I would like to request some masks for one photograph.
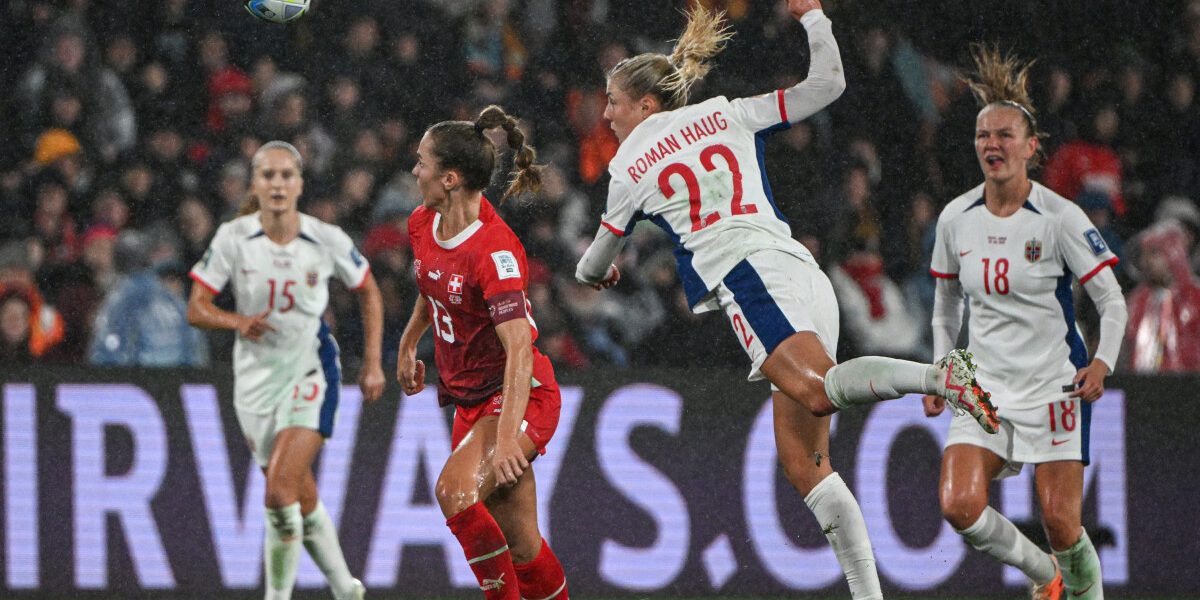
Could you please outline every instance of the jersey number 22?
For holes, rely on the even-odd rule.
[[[691,227],[693,234],[721,219],[719,211],[714,211],[701,218],[701,192],[699,180],[693,169],[684,163],[672,163],[663,169],[658,178],[659,188],[665,197],[670,198],[676,193],[670,179],[676,175],[682,177],[689,195]],[[730,214],[735,215],[757,213],[757,205],[742,205],[743,189],[741,171],[733,151],[723,144],[715,144],[702,150],[700,156],[701,164],[707,172],[713,172],[717,167],[713,161],[714,155],[720,155],[724,160],[732,176],[733,193]]]

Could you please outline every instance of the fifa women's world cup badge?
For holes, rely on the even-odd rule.
[[[1042,257],[1042,242],[1035,238],[1033,238],[1025,243],[1025,251],[1024,255],[1027,261],[1031,263],[1037,262]]]

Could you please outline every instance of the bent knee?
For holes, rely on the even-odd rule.
[[[457,478],[443,476],[438,479],[435,488],[435,496],[444,514],[448,517],[458,513],[478,502],[478,492],[475,487]]]
[[[273,485],[268,481],[265,497],[265,505],[269,508],[280,508],[288,506],[301,500],[299,486],[295,485],[290,485],[286,482],[280,482]]]
[[[967,529],[977,521],[987,506],[987,498],[978,498],[968,495],[958,495],[941,498],[941,507],[943,518],[957,530]]]
[[[1048,540],[1053,549],[1062,550],[1071,547],[1079,539],[1082,529],[1078,519],[1064,515],[1043,514],[1043,520]]]

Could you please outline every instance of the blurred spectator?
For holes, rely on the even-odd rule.
[[[87,144],[105,162],[112,162],[122,153],[131,149],[136,141],[136,116],[126,88],[117,75],[94,58],[88,47],[85,35],[79,31],[64,29],[53,34],[43,57],[28,70],[20,83],[16,98],[21,120],[31,135],[48,119],[44,111],[57,92],[65,90],[81,99],[87,119]]]
[[[65,329],[64,321],[58,312],[44,301],[34,282],[33,267],[28,244],[24,242],[10,242],[0,248],[0,297],[5,298],[16,295],[25,306],[24,312],[16,306],[10,308],[11,313],[6,317],[15,323],[17,314],[23,314],[28,325],[27,331],[24,336],[26,340],[25,346],[31,359],[40,359],[63,340]],[[17,328],[13,325],[14,339],[19,339],[21,335],[15,335]],[[6,344],[12,341],[5,331]]]
[[[1165,91],[1167,110],[1161,122],[1159,146],[1163,151],[1161,156],[1163,177],[1160,188],[1164,194],[1182,194],[1193,198],[1200,197],[1200,168],[1197,164],[1197,158],[1200,154],[1200,106],[1195,101],[1196,75],[1184,72],[1177,72],[1168,77]]]
[[[829,278],[835,291],[845,328],[845,335],[857,353],[917,359],[926,359],[928,352],[922,352],[921,329],[928,327],[927,322],[920,322],[913,318],[899,286],[886,275],[883,268],[883,259],[879,252],[860,244],[842,261],[829,270]]]
[[[1126,367],[1138,373],[1160,373],[1200,371],[1200,285],[1188,265],[1186,250],[1186,232],[1178,222],[1166,221],[1150,228],[1139,237],[1140,265],[1144,280],[1128,295],[1129,319],[1125,339]]]
[[[31,304],[27,295],[16,289],[7,289],[0,292],[0,365],[29,364],[33,359],[30,349],[30,316],[32,312]]]
[[[94,365],[154,367],[206,366],[208,362],[207,343],[202,333],[187,323],[187,309],[184,292],[188,269],[176,260],[131,275],[106,298],[97,315],[88,361]]]
[[[519,81],[523,77],[528,55],[519,30],[509,21],[512,4],[510,0],[482,0],[477,8],[467,14],[462,39],[463,47],[462,52],[466,59],[468,71],[475,76],[495,80]]]
[[[1108,195],[1111,200],[1113,210],[1118,217],[1124,215],[1126,210],[1122,187],[1122,171],[1121,162],[1113,147],[1119,124],[1118,114],[1114,106],[1105,104],[1095,110],[1082,137],[1068,142],[1058,149],[1048,160],[1042,182],[1049,188],[1066,198],[1076,198],[1084,191],[1097,191]]]
[[[1159,222],[1173,219],[1183,225],[1186,236],[1186,248],[1193,273],[1200,272],[1200,210],[1191,199],[1178,196],[1169,196],[1160,202],[1154,216],[1154,221]]]
[[[35,182],[35,211],[33,215],[34,232],[47,250],[48,261],[54,263],[67,263],[75,260],[78,256],[78,245],[76,224],[68,211],[69,199],[67,190],[60,178],[51,173],[43,173]]]
[[[215,229],[213,218],[206,204],[195,196],[188,196],[181,203],[176,214],[177,231],[182,244],[182,262],[186,265],[192,265],[199,261],[207,249]]]

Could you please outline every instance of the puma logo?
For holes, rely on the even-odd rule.
[[[439,270],[436,271],[428,271],[427,274],[429,278],[436,281],[439,280],[443,273]]]
[[[495,579],[483,578],[480,587],[481,591],[497,590],[502,588],[505,584],[503,580],[504,573],[502,573]]]

